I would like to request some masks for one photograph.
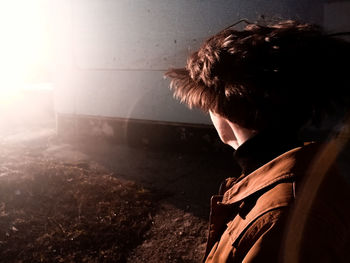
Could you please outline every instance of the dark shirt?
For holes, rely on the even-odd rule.
[[[242,144],[234,153],[234,157],[237,162],[242,170],[242,174],[238,180],[240,180],[244,177],[278,156],[292,149],[304,145],[297,139],[297,133],[291,133],[276,131],[266,131],[257,134]]]

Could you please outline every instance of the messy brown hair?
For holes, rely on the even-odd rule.
[[[197,107],[206,112],[210,110],[246,128],[261,130],[269,127],[286,126],[297,129],[310,120],[316,123],[337,104],[349,97],[349,66],[350,52],[349,43],[332,35],[326,34],[322,28],[315,25],[288,20],[272,24],[249,24],[242,30],[238,30],[232,27],[227,28],[206,40],[198,50],[189,56],[186,67],[177,69],[170,69],[166,74],[171,80],[170,86],[176,98],[190,107]]]

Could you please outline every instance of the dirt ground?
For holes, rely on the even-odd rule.
[[[200,262],[204,252],[208,225],[209,207],[210,196],[216,193],[222,178],[235,175],[238,171],[230,152],[204,153],[200,154],[188,153],[153,151],[112,144],[106,141],[65,141],[56,136],[54,118],[45,116],[40,122],[22,125],[19,121],[12,125],[2,124],[0,134],[0,257],[3,262]]]

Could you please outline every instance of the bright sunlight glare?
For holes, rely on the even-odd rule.
[[[50,51],[51,46],[50,39],[50,35],[48,5],[50,1],[44,0],[15,0],[7,1],[1,1],[0,18],[0,77],[0,110],[18,102],[22,90],[29,88],[36,82],[48,82],[49,68],[51,56]]]

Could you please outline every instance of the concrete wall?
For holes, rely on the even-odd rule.
[[[206,124],[210,123],[209,118],[198,111],[191,111],[174,100],[168,88],[168,81],[163,79],[164,72],[167,68],[184,66],[188,54],[199,46],[204,39],[242,18],[257,20],[262,14],[267,18],[295,18],[310,22],[323,23],[324,9],[324,0],[272,0],[268,1],[254,0],[247,1],[242,0],[115,0],[53,0],[52,18],[54,22],[55,52],[57,58],[54,70],[55,76],[55,109],[58,114],[99,116],[172,122]]]

